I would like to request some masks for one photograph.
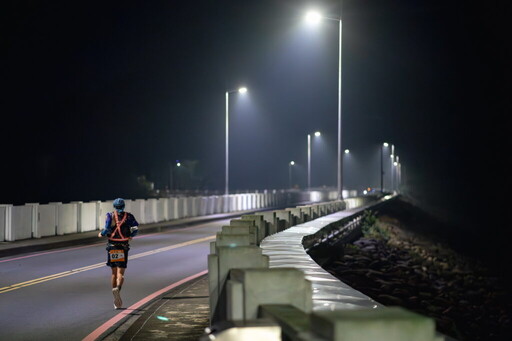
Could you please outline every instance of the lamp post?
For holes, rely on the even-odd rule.
[[[307,13],[306,20],[311,23],[317,23],[322,19],[334,21],[338,22],[339,28],[339,39],[338,46],[339,50],[338,55],[338,140],[337,163],[337,184],[338,198],[339,200],[343,199],[343,195],[342,191],[343,187],[343,176],[342,157],[341,153],[342,149],[342,22],[341,18],[334,18],[320,15],[320,13],[311,11]]]
[[[307,134],[308,148],[308,189],[312,188],[311,187],[311,134]],[[317,137],[321,136],[321,133],[318,131],[313,134]]]
[[[392,143],[391,147],[390,162],[391,167],[390,172],[390,188],[392,192],[394,189],[394,151],[394,146]]]
[[[296,164],[295,163],[294,161],[290,161],[289,164],[289,187],[291,190],[292,186],[292,166]]]
[[[394,164],[395,166],[395,176],[396,180],[395,185],[396,188],[394,189],[398,191],[400,187],[400,164],[399,157],[397,154],[396,159],[396,160]]]
[[[229,94],[237,92],[242,94],[247,92],[247,88],[242,87],[237,90],[229,90],[225,92],[225,107],[226,111],[225,116],[225,127],[226,131],[225,148],[225,195],[229,195]]]
[[[381,146],[381,150],[380,169],[380,173],[381,189],[381,193],[385,192],[384,191],[384,171],[383,167],[384,161],[384,147],[388,147],[389,145],[388,143],[384,142]]]
[[[181,165],[181,164],[179,160],[176,160],[175,163],[171,162],[170,165],[170,173],[169,190],[172,191],[175,186],[177,190],[178,188],[178,181],[177,176],[175,180],[174,168],[176,168],[173,166],[180,167]]]

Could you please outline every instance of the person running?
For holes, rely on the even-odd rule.
[[[122,307],[122,301],[120,293],[124,280],[124,275],[127,265],[128,260],[129,242],[138,232],[138,223],[132,214],[124,211],[125,207],[124,198],[116,198],[113,203],[114,211],[106,214],[106,219],[105,226],[97,236],[100,237],[108,236],[107,248],[107,266],[111,267],[112,275],[111,279],[112,291],[114,298],[114,308],[118,309]]]

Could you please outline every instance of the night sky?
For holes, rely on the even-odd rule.
[[[230,95],[230,186],[231,190],[288,188],[288,162],[294,159],[293,182],[302,188],[306,186],[307,134],[319,130],[323,137],[313,141],[312,186],[336,186],[338,33],[336,22],[324,22],[313,28],[302,20],[306,11],[313,8],[343,20],[343,147],[351,149],[351,169],[346,169],[345,186],[352,190],[380,186],[378,159],[381,142],[393,143],[402,163],[406,191],[425,205],[463,223],[479,225],[497,205],[507,225],[510,181],[507,165],[510,104],[505,86],[510,79],[510,37],[505,34],[510,12],[503,1],[427,1],[421,0],[327,1],[271,0],[243,1],[2,1],[1,17],[2,74],[1,177],[0,203],[20,204],[28,202],[107,200],[120,196],[136,198],[135,179],[143,175],[159,189],[169,185],[170,162],[181,159],[194,169],[196,188],[222,191],[224,185],[225,91],[247,85],[247,95]]]

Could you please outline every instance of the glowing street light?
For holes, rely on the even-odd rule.
[[[322,18],[321,14],[319,12],[313,11],[309,11],[306,15],[306,21],[311,24],[318,24]]]
[[[308,189],[311,188],[311,134],[309,134],[307,135],[308,147]],[[321,133],[318,131],[317,130],[314,134],[315,137],[317,137],[321,136]]]
[[[226,109],[225,120],[226,138],[225,143],[225,195],[229,195],[229,94],[239,92],[237,93],[243,94],[247,92],[247,87],[241,87],[237,90],[229,90],[225,92],[225,105]]]
[[[307,22],[312,23],[310,24],[318,23],[322,20],[329,20],[338,22],[339,26],[339,33],[338,74],[338,141],[337,164],[337,183],[338,199],[343,199],[343,172],[341,150],[342,152],[342,22],[341,18],[335,18],[324,16],[319,13],[314,11],[311,11],[307,13],[305,18]]]
[[[350,153],[349,149],[345,149],[344,152],[345,154],[349,154]]]
[[[296,165],[294,161],[290,161],[289,164],[289,188],[292,188],[292,166]]]

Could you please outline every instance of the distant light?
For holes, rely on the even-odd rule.
[[[349,149],[345,149],[344,152],[345,154],[349,154],[350,150],[349,152]]]
[[[367,193],[366,189],[365,191],[364,189],[363,194],[366,195]]]
[[[321,19],[321,15],[319,12],[313,11],[309,11],[306,15],[306,20],[308,23],[315,24],[319,23]]]
[[[242,87],[238,89],[239,93],[243,93],[242,94],[247,92],[247,88],[246,87]]]
[[[399,165],[398,164],[395,160],[394,165],[395,166]]]
[[[291,160],[290,165],[294,165],[295,163],[296,162],[292,161]]]
[[[384,142],[383,145],[384,147],[388,147],[390,145],[386,142]]]
[[[181,165],[181,163],[179,161],[176,165],[178,166],[176,167],[180,167]]]
[[[157,319],[164,321],[169,321],[169,318],[167,318],[163,316],[157,316],[156,315]]]
[[[321,136],[321,133],[318,131],[313,134],[318,137],[319,136]]]
[[[392,158],[393,160],[394,156],[393,153],[392,155],[391,153],[390,158]]]

